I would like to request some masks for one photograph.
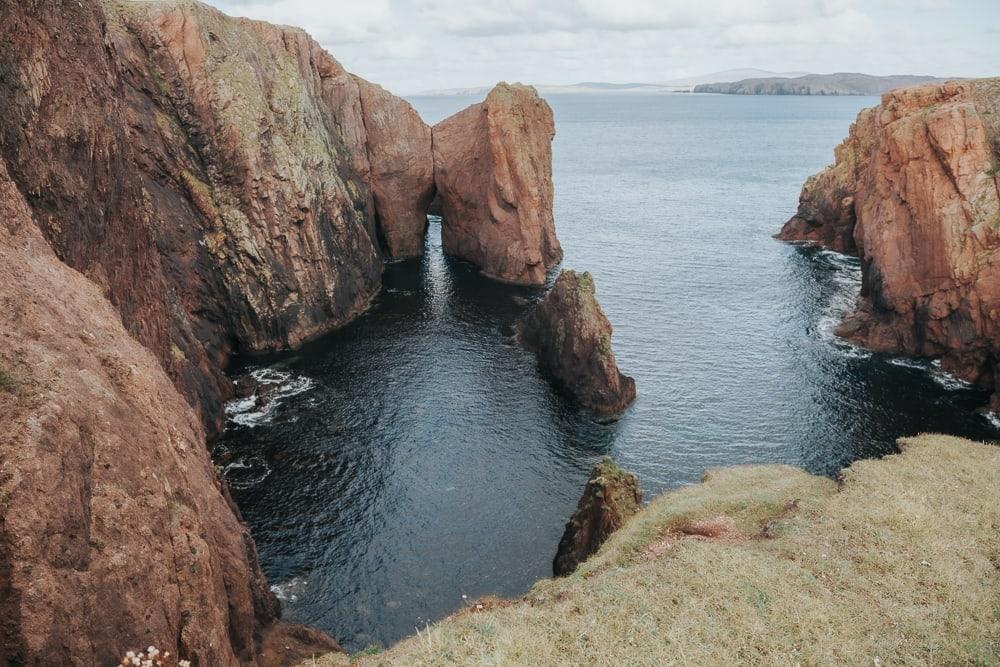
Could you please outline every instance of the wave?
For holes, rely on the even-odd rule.
[[[305,577],[294,577],[282,583],[272,585],[270,589],[281,602],[296,602],[306,589],[307,583]]]
[[[223,468],[222,473],[230,487],[237,489],[246,489],[261,483],[272,473],[272,469],[261,456],[252,456],[231,462]]]
[[[248,373],[257,382],[258,390],[250,396],[231,400],[225,407],[225,412],[230,422],[246,427],[252,428],[272,421],[277,408],[285,399],[308,391],[315,386],[315,381],[305,376],[296,376],[290,372],[269,368],[261,368]],[[263,393],[261,387],[268,387]]]

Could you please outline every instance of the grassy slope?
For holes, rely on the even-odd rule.
[[[1000,448],[943,436],[922,436],[900,441],[905,453],[876,461],[860,461],[844,472],[842,485],[784,466],[737,467],[709,472],[704,483],[662,495],[610,539],[599,553],[567,579],[541,581],[520,601],[485,600],[481,612],[472,605],[382,653],[362,659],[367,664],[560,664],[629,665],[754,663],[779,664],[1000,664]],[[346,656],[331,655],[307,664],[330,665],[347,663]]]

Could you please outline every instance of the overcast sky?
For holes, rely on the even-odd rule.
[[[331,0],[207,0],[227,13],[302,27],[353,72],[402,95],[429,89],[487,85],[503,80],[540,84],[563,84],[583,81],[654,82],[733,68],[755,67],[775,71],[858,71],[875,74],[927,74],[945,76],[1000,75],[1000,0]]]

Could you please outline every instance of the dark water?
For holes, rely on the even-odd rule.
[[[265,570],[285,601],[286,617],[326,629],[352,649],[392,642],[482,594],[519,595],[549,572],[556,545],[593,461],[607,453],[637,473],[649,495],[698,479],[706,468],[741,463],[785,462],[828,475],[854,460],[889,453],[897,436],[940,430],[986,440],[997,436],[989,421],[970,412],[987,398],[911,360],[874,356],[834,341],[829,330],[850,306],[860,283],[857,262],[831,253],[781,244],[770,237],[794,210],[801,181],[826,163],[860,107],[876,103],[872,98],[673,96],[554,97],[558,134],[554,146],[557,229],[566,252],[564,266],[593,272],[600,300],[615,328],[614,346],[622,369],[636,378],[640,398],[619,423],[601,426],[574,410],[538,373],[531,357],[512,343],[512,325],[539,291],[495,284],[441,254],[439,223],[431,223],[425,259],[388,267],[384,290],[371,312],[352,325],[292,354],[243,362],[282,387],[264,411],[233,405],[234,422],[216,452],[259,547]],[[453,98],[413,100],[430,123],[473,101]]]

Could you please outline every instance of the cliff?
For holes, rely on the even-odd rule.
[[[596,290],[591,274],[563,270],[544,299],[531,310],[519,324],[518,338],[525,348],[535,353],[541,368],[572,396],[580,405],[601,415],[614,416],[625,410],[636,398],[635,380],[619,371],[611,343],[612,327],[596,299]]]
[[[986,387],[995,387],[1000,345],[1000,182],[1000,79],[983,79],[897,90],[885,95],[879,107],[861,113],[847,140],[836,151],[836,163],[805,183],[798,212],[777,236],[782,239],[817,241],[838,250],[858,254],[862,259],[863,285],[857,309],[838,329],[839,334],[879,351],[940,358],[943,369]]]
[[[117,664],[126,651],[152,645],[203,665],[272,664],[337,645],[319,632],[277,623],[279,609],[257,564],[255,546],[210,462],[204,441],[219,431],[233,385],[222,372],[232,353],[288,348],[357,317],[380,288],[383,261],[420,253],[435,178],[432,132],[406,102],[349,73],[302,31],[232,17],[190,0],[142,3],[89,0],[0,1],[0,334],[6,342],[0,357],[0,664]],[[523,127],[504,129],[511,115],[494,128],[516,154]],[[517,184],[527,192],[552,192],[550,182]],[[551,166],[539,164],[526,178],[550,178]],[[549,160],[541,146],[522,155]]]
[[[949,437],[927,435],[900,441],[902,454],[855,463],[843,472],[839,483],[785,466],[745,466],[709,471],[702,482],[659,496],[623,526],[571,576],[538,582],[522,599],[483,599],[379,654],[354,661],[361,665],[464,664],[775,664],[988,664],[1000,660],[1000,618],[996,613],[996,592],[1000,586],[997,495],[1000,491],[1000,448]],[[347,664],[346,656],[330,655],[315,665]]]
[[[694,87],[693,92],[744,95],[853,95],[872,96],[881,95],[893,89],[933,82],[942,82],[946,80],[929,76],[904,75],[886,76],[875,76],[857,73],[837,73],[833,74],[811,74],[795,77],[772,77],[744,79],[734,82],[699,84]]]

